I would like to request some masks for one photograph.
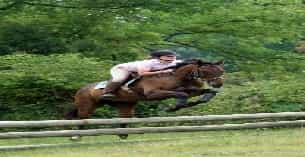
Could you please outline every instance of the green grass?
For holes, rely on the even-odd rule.
[[[218,131],[190,133],[151,134],[137,135],[131,135],[127,140],[123,141],[120,140],[115,136],[84,137],[81,142],[93,142],[93,144],[87,145],[81,144],[77,146],[53,147],[49,148],[25,150],[13,151],[0,151],[0,157],[88,157],[143,157],[206,157],[204,156],[213,157],[261,157],[265,156],[272,157],[285,157],[289,156],[298,157],[304,157],[305,153],[304,149],[305,143],[305,128],[297,128],[295,129],[278,129],[256,130],[234,131]],[[45,143],[72,143],[66,138],[42,138],[39,139],[0,140],[0,145],[32,144]]]

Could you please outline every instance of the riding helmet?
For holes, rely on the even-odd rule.
[[[165,50],[158,50],[151,53],[150,54],[151,57],[157,57],[158,58],[162,56],[177,56],[176,52],[173,51],[168,49],[163,49]]]

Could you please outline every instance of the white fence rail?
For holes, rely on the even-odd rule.
[[[69,126],[90,125],[124,124],[143,123],[177,122],[198,121],[212,121],[235,120],[265,119],[263,122],[236,124],[203,125],[201,126],[178,126],[156,127],[123,128],[107,128],[99,129],[77,130],[65,130],[43,131],[36,131],[28,132],[30,131],[18,132],[0,132],[0,139],[30,138],[49,137],[60,137],[83,136],[111,135],[128,134],[158,133],[179,132],[211,131],[214,130],[228,130],[251,129],[261,128],[282,127],[301,127],[305,126],[305,117],[305,112],[284,112],[280,113],[268,113],[246,114],[220,115],[191,116],[167,117],[136,118],[125,118],[103,119],[66,120],[55,120],[33,121],[0,121],[0,129],[11,128],[34,128],[57,127]],[[39,145],[34,145],[4,146],[0,146],[0,150],[8,150],[25,149],[45,147],[53,146],[57,146],[57,144],[41,144]],[[274,119],[291,118],[304,119],[304,120],[276,121],[267,122],[265,121],[270,118]],[[63,144],[67,146],[71,144]]]
[[[193,116],[166,117],[161,117],[139,118],[125,118],[103,119],[94,119],[72,120],[54,120],[32,121],[0,121],[0,128],[32,128],[53,127],[71,126],[88,125],[95,125],[118,124],[126,124],[139,123],[174,122],[198,121],[210,121],[233,120],[245,120],[254,119],[277,118],[298,118],[305,117],[305,112],[284,112],[280,113],[268,113],[246,114],[220,115]]]
[[[103,129],[77,130],[66,130],[50,131],[28,132],[16,132],[0,133],[0,139],[19,138],[47,137],[62,137],[79,136],[77,135],[84,136],[109,135],[128,134],[134,134],[153,133],[157,133],[180,132],[189,132],[202,131],[225,130],[229,130],[252,129],[260,128],[283,127],[297,127],[295,126],[301,127],[305,125],[305,120],[298,120],[296,121],[289,121],[267,122],[248,123],[240,124],[228,124],[216,125],[194,126],[183,126],[161,127],[152,127],[130,128],[125,128]]]

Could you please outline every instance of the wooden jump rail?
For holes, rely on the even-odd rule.
[[[301,127],[305,126],[305,120],[292,120],[290,121],[260,122],[254,123],[232,124],[211,125],[195,126],[179,126],[157,127],[124,128],[106,128],[100,129],[78,130],[64,130],[21,132],[0,132],[0,139],[30,138],[43,137],[60,137],[83,136],[111,135],[126,134],[160,133],[177,132],[187,132],[204,131],[227,130],[253,129],[262,128],[285,127]],[[146,123],[175,122],[200,121],[211,121],[234,120],[266,119],[269,118],[305,118],[305,112],[283,112],[281,113],[268,113],[246,114],[220,115],[192,116],[166,117],[137,118],[125,118],[103,119],[66,120],[55,120],[33,121],[0,121],[0,128],[34,128],[57,127],[69,126],[88,125],[96,125],[119,124]],[[0,150],[13,150],[22,149],[39,148],[53,146],[60,146],[60,144],[41,144],[39,145],[30,145],[8,146],[0,146]],[[64,145],[72,145],[70,144],[61,144]]]
[[[144,123],[150,123],[171,122],[175,122],[198,121],[210,121],[233,120],[246,120],[253,119],[276,118],[298,118],[305,117],[305,112],[283,112],[281,113],[268,113],[246,114],[220,115],[193,116],[189,116],[167,117],[161,117],[139,118],[124,118],[102,119],[94,119],[72,120],[54,120],[32,121],[0,121],[0,128],[33,128],[54,127],[70,126],[89,125],[96,125],[117,124],[121,124]]]
[[[159,127],[152,127],[130,128],[109,128],[101,129],[79,130],[66,130],[46,131],[24,132],[8,132],[0,133],[0,139],[21,138],[46,137],[58,137],[75,136],[79,135],[84,136],[94,136],[103,134],[106,135],[129,134],[155,133],[172,132],[186,132],[199,131],[222,130],[232,130],[243,129],[264,128],[276,127],[295,126],[305,126],[305,120],[297,120],[295,121],[288,121],[266,122],[235,124],[210,125],[198,126],[181,126]],[[95,119],[73,120],[57,120],[35,121],[0,121],[0,128],[31,128],[72,126],[85,125],[120,124],[143,123],[168,122],[202,121],[236,120],[258,119],[267,118],[296,118],[305,117],[305,112],[284,112],[280,113],[268,113],[246,114],[220,115],[192,116],[166,117],[137,118],[125,118],[103,119]]]
[[[184,126],[162,127],[153,127],[131,128],[125,128],[103,129],[77,130],[66,130],[50,131],[28,132],[16,132],[0,133],[0,139],[21,138],[47,137],[64,137],[79,136],[77,135],[84,136],[109,135],[128,134],[134,134],[153,133],[157,133],[180,132],[187,132],[204,131],[227,130],[253,129],[261,128],[284,127],[297,127],[295,126],[301,127],[305,125],[305,120],[298,120],[294,121],[289,121],[267,122],[250,123],[238,124],[228,124],[216,125],[194,126]]]

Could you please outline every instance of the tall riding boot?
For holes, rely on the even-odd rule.
[[[108,82],[108,83],[105,89],[104,90],[104,94],[100,97],[102,98],[106,99],[104,98],[110,99],[108,98],[113,98],[115,97],[114,93],[121,87],[121,82],[110,82],[112,81]]]

